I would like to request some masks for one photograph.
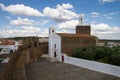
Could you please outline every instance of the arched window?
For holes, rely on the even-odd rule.
[[[52,30],[52,33],[54,33],[54,30]]]

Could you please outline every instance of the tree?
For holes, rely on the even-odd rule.
[[[90,60],[94,60],[95,54],[94,55],[93,51],[91,47],[87,47],[85,52],[82,53],[84,53],[83,58],[86,59]]]
[[[104,56],[104,51],[102,47],[96,47],[93,51],[95,54],[95,60],[102,59]]]
[[[114,48],[114,51],[112,55],[111,54],[112,62],[110,63],[117,65],[119,65],[120,67],[120,48],[119,51],[117,47],[115,50]]]
[[[106,63],[112,64],[120,66],[120,47],[112,47],[112,48],[105,46],[104,47],[94,46],[95,47],[90,47],[76,48],[73,54],[71,55],[74,57],[86,59],[91,60],[93,60]]]
[[[104,46],[108,46],[108,42],[106,42],[105,41]]]
[[[3,48],[0,48],[0,53],[2,49]]]
[[[71,56],[73,57],[82,58],[83,54],[82,52],[82,48],[76,48]]]

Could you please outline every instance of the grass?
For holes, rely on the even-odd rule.
[[[2,49],[3,48],[0,48],[0,53]]]

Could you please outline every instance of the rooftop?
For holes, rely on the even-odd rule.
[[[75,34],[63,33],[56,33],[62,37],[82,37],[86,38],[84,37],[91,38],[96,38],[96,36],[94,36],[87,34]]]
[[[15,41],[11,40],[13,41],[9,40],[2,40],[0,44],[1,45],[14,45],[15,43]]]

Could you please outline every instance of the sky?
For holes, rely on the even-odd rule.
[[[100,39],[115,39],[120,40],[120,0],[0,0],[0,38],[8,37],[12,37],[31,36],[37,36],[44,37],[48,36],[48,29],[51,27],[55,27],[57,33],[75,33],[75,28],[79,23],[79,17],[81,14],[84,18],[84,24],[87,25],[91,25],[91,35],[97,36]]]

